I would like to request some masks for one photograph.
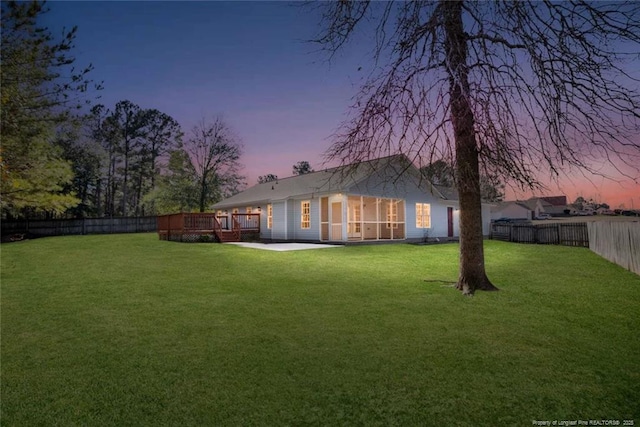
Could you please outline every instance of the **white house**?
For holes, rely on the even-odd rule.
[[[522,201],[504,201],[506,202],[501,202],[493,206],[491,214],[491,218],[495,220],[503,218],[527,220],[533,219],[534,211]]]
[[[406,241],[418,241],[430,238],[454,238],[459,236],[459,205],[455,191],[432,185],[423,178],[417,168],[403,154],[282,179],[257,185],[212,206],[219,218],[236,213],[260,213],[260,238],[269,241],[331,241],[338,242],[395,240]],[[482,204],[483,234],[489,235],[490,205]]]

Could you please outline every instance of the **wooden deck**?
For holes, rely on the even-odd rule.
[[[238,242],[250,235],[259,235],[260,229],[260,214],[234,214],[216,217],[215,213],[177,213],[166,215],[158,216],[158,235],[161,240],[188,242]]]

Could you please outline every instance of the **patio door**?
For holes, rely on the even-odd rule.
[[[358,198],[354,200],[349,199],[348,225],[348,239],[356,238],[360,239],[362,235],[361,210],[361,200],[358,196]]]
[[[342,202],[333,202],[331,205],[331,240],[336,241],[342,241]]]

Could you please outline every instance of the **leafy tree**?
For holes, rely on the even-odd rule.
[[[266,174],[268,175],[260,176],[258,178],[258,183],[261,184],[269,182],[277,181],[278,179],[277,175],[271,174]]]
[[[155,180],[159,157],[176,149],[181,146],[181,139],[183,135],[180,124],[170,116],[156,109],[145,110],[145,121],[146,127],[145,134],[145,149],[149,154],[148,158],[151,182],[151,188],[155,187]]]
[[[127,100],[124,100],[117,103],[110,118],[110,123],[113,127],[113,143],[118,144],[122,158],[122,189],[121,210],[122,216],[127,216],[127,212],[130,202],[129,198],[130,194],[130,165],[134,156],[138,154],[142,139],[145,135],[145,131],[147,115],[139,106]]]
[[[480,180],[480,191],[482,200],[489,202],[500,202],[504,200],[505,194],[505,185],[496,177],[492,177],[484,175],[481,175]]]
[[[92,66],[77,71],[73,68],[74,58],[68,53],[72,49],[77,30],[77,26],[65,33],[60,40],[55,40],[49,29],[38,26],[37,20],[46,10],[42,2],[26,2],[2,2],[2,30],[0,52],[3,64],[0,68],[2,145],[0,163],[2,179],[0,186],[1,205],[4,213],[18,214],[20,210],[61,212],[77,204],[78,200],[71,194],[65,194],[64,190],[73,177],[71,165],[63,159],[61,150],[52,144],[57,126],[72,119],[74,113],[84,102],[84,95],[92,82],[86,78]]]
[[[170,116],[156,109],[150,109],[142,111],[142,120],[144,124],[141,134],[141,142],[138,147],[136,163],[133,165],[132,172],[134,176],[134,184],[135,195],[133,205],[136,215],[144,214],[142,201],[145,194],[154,189],[156,184],[156,177],[159,172],[159,158],[181,146],[182,131],[179,123]]]
[[[110,215],[117,214],[126,215],[130,213],[140,214],[146,194],[153,190],[159,170],[159,159],[169,152],[181,147],[182,130],[179,124],[170,116],[155,109],[145,110],[127,99],[117,103],[112,111],[102,105],[93,106],[91,118],[91,133],[104,149],[106,158],[103,172],[106,184],[104,197],[106,213]]]
[[[104,154],[103,149],[93,140],[83,135],[83,128],[76,126],[67,126],[59,129],[54,144],[62,149],[62,157],[71,164],[73,172],[73,179],[67,184],[65,194],[75,194],[79,200],[79,204],[67,210],[67,213],[77,217],[83,217],[100,215],[100,199],[101,165]]]
[[[568,167],[597,172],[603,161],[636,169],[640,163],[640,147],[634,138],[640,133],[640,97],[633,77],[623,61],[638,55],[640,39],[640,2],[604,3],[577,0],[569,2],[473,2],[457,1],[391,2],[332,2],[313,4],[323,10],[323,32],[317,40],[332,54],[341,48],[357,30],[373,30],[373,67],[353,106],[353,116],[345,124],[328,154],[329,159],[354,162],[399,152],[406,154],[417,163],[441,157],[455,165],[460,207],[460,271],[457,286],[465,295],[472,295],[476,289],[496,290],[485,273],[481,216],[480,170],[526,188],[539,188],[538,175],[545,170],[555,177]]]
[[[293,175],[301,175],[309,173],[314,172],[313,168],[310,165],[308,161],[301,161],[294,165],[292,171]]]
[[[105,155],[101,169],[101,182],[98,184],[97,193],[98,216],[104,214],[110,216],[116,214],[116,195],[119,184],[119,180],[117,174],[117,167],[119,160],[119,139],[117,138],[118,128],[117,123],[113,118],[110,111],[104,105],[96,105],[91,110],[89,128],[92,138],[103,148]],[[102,194],[104,199],[104,203],[100,202]]]
[[[163,174],[158,177],[158,186],[144,197],[144,203],[151,210],[155,211],[159,214],[163,214],[179,212],[188,212],[197,210],[200,204],[199,183],[195,169],[190,158],[186,151],[181,147],[169,153],[169,159],[165,170]]]
[[[203,118],[192,130],[191,135],[185,143],[185,150],[191,159],[198,182],[199,202],[198,206],[200,212],[204,212],[209,205],[238,192],[243,183],[243,177],[239,175],[240,165],[239,161],[242,151],[239,139],[221,117],[217,117],[213,121],[208,123]]]
[[[422,175],[435,185],[441,185],[447,187],[455,187],[455,171],[453,166],[445,160],[440,159],[421,168]]]

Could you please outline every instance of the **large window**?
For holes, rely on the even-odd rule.
[[[273,211],[272,204],[268,204],[267,207],[267,228],[270,229],[272,228],[273,218]]]
[[[310,229],[310,201],[302,201],[301,204],[301,228],[304,229]]]
[[[424,203],[416,203],[416,228],[431,228],[430,204]]]

